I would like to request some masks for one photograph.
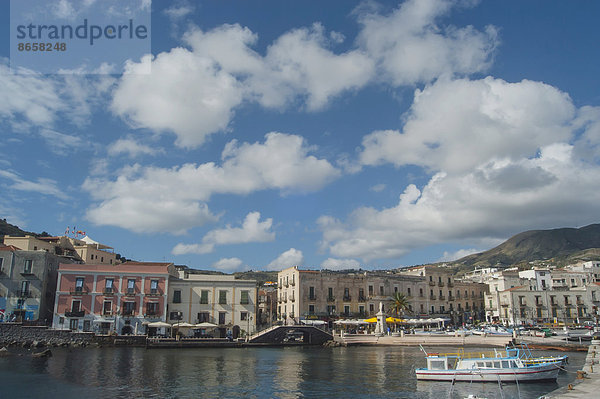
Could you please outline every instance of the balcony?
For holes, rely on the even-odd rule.
[[[429,285],[431,286],[435,286],[437,284],[433,281],[429,281]]]
[[[437,299],[435,295],[430,295],[430,300],[436,300]]]
[[[103,311],[102,314],[104,316],[113,316],[113,312],[111,311]]]
[[[150,293],[147,293],[144,295],[149,296],[161,296],[162,294],[157,290],[151,290]]]
[[[134,312],[136,311],[128,309],[124,309],[121,314],[123,316],[132,316],[136,313]]]
[[[34,272],[33,274],[32,270],[25,270],[19,273],[23,276],[34,276]]]
[[[439,281],[438,284],[439,287],[444,287],[445,284],[443,283],[445,282]]]
[[[125,293],[125,295],[130,296],[132,296],[136,294],[134,289],[130,289],[128,288]]]
[[[87,290],[80,289],[76,289],[69,292],[71,293],[69,294],[74,295],[82,295],[89,294],[89,291]]]
[[[114,290],[111,288],[105,288],[103,292],[104,295],[107,296],[111,296],[115,294]]]
[[[454,301],[455,297],[454,297],[450,295],[448,298],[448,301]]]
[[[445,300],[445,296],[441,295],[439,296],[439,300]]]
[[[351,300],[351,296],[347,295],[349,296],[344,296],[343,299],[344,302],[350,302]]]
[[[454,287],[454,283],[452,282],[448,282],[448,287]]]
[[[328,297],[327,300],[327,302],[335,302],[335,297]]]
[[[314,295],[310,296],[309,296],[308,300],[311,301],[316,301],[316,296]]]
[[[358,302],[366,302],[366,299],[364,295],[360,296],[362,295],[359,295],[358,300]]]
[[[65,317],[71,318],[80,317],[84,317],[85,315],[85,311],[83,310],[79,310],[81,311],[75,311],[65,312]]]

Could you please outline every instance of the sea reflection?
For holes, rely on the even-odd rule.
[[[457,383],[454,387],[444,382],[417,382],[413,370],[424,365],[423,354],[415,347],[370,347],[314,348],[289,347],[285,348],[230,348],[226,349],[204,348],[184,350],[174,349],[117,348],[55,349],[53,358],[37,359],[26,356],[0,359],[0,380],[4,381],[2,394],[13,399],[24,397],[53,397],[86,399],[122,397],[135,398],[184,398],[188,397],[219,398],[245,397],[250,398],[386,398],[462,398],[471,393],[490,398],[501,397],[498,385],[491,383],[481,384]],[[557,387],[556,383],[531,384],[504,384],[502,394],[507,397],[535,398]],[[570,353],[569,369],[576,370],[582,363],[586,353]],[[558,384],[564,385],[573,378],[573,374],[561,373]]]

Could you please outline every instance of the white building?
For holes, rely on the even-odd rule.
[[[195,324],[206,322],[217,324],[219,333],[223,338],[230,330],[235,338],[242,333],[248,332],[251,334],[256,331],[257,282],[253,280],[245,280],[237,279],[232,275],[194,274],[179,270],[179,278],[171,279],[169,284],[168,305],[168,315],[167,319],[168,323],[184,322]]]

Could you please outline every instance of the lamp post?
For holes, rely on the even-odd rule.
[[[249,341],[250,335],[250,323],[252,319],[252,316],[248,316],[247,321],[247,336],[246,341]]]

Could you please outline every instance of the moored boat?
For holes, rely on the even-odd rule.
[[[426,353],[427,367],[415,369],[417,380],[484,382],[489,381],[514,382],[548,380],[556,380],[559,370],[559,364],[551,362],[527,364],[519,357],[519,353],[511,354],[495,351],[487,353],[481,352],[436,354],[438,353]]]

